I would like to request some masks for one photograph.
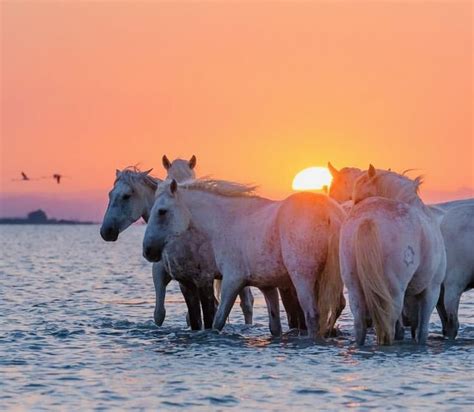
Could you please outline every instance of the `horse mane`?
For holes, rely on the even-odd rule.
[[[179,183],[178,182],[178,187],[190,190],[196,190],[219,195],[226,197],[256,197],[255,191],[258,187],[254,185],[240,183],[231,181],[207,178],[201,178]]]
[[[410,179],[409,177],[390,171],[386,171],[384,172],[377,172],[376,178],[375,182],[377,186],[377,196],[388,198],[404,202],[409,203],[416,199],[419,199],[419,189],[423,181],[423,175],[418,176],[414,179]]]
[[[132,166],[129,166],[122,170],[115,180],[114,185],[119,181],[122,181],[134,188],[140,183],[144,184],[154,191],[156,191],[158,184],[162,182],[162,180],[158,178],[148,174],[144,174],[136,165]]]
[[[350,173],[355,172],[361,174],[364,172],[362,169],[354,167],[344,167],[337,172],[339,173]]]

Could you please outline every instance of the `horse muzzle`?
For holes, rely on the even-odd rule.
[[[119,234],[119,230],[116,229],[110,226],[102,226],[100,230],[100,234],[104,241],[116,241],[118,238]]]
[[[143,254],[144,258],[150,262],[157,262],[161,260],[162,256],[162,248],[160,248],[149,246],[145,246],[144,244],[143,250]]]

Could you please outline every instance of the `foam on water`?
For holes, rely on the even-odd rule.
[[[360,349],[353,344],[351,312],[347,308],[339,323],[341,335],[317,346],[291,332],[276,340],[269,336],[264,299],[256,292],[255,325],[245,327],[239,306],[234,310],[223,333],[208,331],[191,332],[186,328],[184,303],[176,285],[171,283],[167,297],[167,316],[163,328],[157,328],[152,321],[154,296],[150,265],[141,256],[142,227],[133,227],[123,234],[118,242],[110,244],[100,240],[97,226],[1,226],[0,231],[0,408],[79,410],[84,409],[173,409],[180,407],[203,409],[249,408],[255,410],[368,408],[393,409],[466,409],[474,403],[472,380],[474,337],[474,293],[469,292],[463,296],[460,312],[461,327],[458,339],[453,343],[442,340],[439,318],[433,314],[428,346],[420,347],[408,341],[392,347],[376,348],[372,334],[366,347]]]

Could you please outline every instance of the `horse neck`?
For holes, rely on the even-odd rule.
[[[143,197],[143,207],[142,216],[141,216],[146,223],[148,223],[149,218],[151,209],[152,208],[154,203],[155,193],[151,188],[146,185],[142,185],[141,189],[143,194],[142,199]]]

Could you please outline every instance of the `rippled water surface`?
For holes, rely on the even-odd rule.
[[[141,243],[144,227],[132,227],[115,243],[105,243],[100,239],[97,226],[0,226],[0,409],[173,409],[180,407],[207,409],[247,408],[251,410],[330,409],[376,407],[382,409],[468,409],[473,406],[474,295],[472,291],[464,295],[460,310],[461,329],[457,341],[451,344],[441,338],[439,318],[433,314],[428,346],[420,348],[408,342],[389,348],[376,348],[370,335],[368,347],[358,348],[353,343],[351,314],[347,308],[340,322],[341,336],[323,345],[316,345],[291,334],[275,340],[269,336],[264,298],[256,291],[255,325],[246,327],[237,304],[223,333],[189,331],[186,326],[184,304],[176,284],[170,284],[167,300],[167,317],[163,327],[157,328],[152,321],[154,294],[150,265],[141,256]]]

